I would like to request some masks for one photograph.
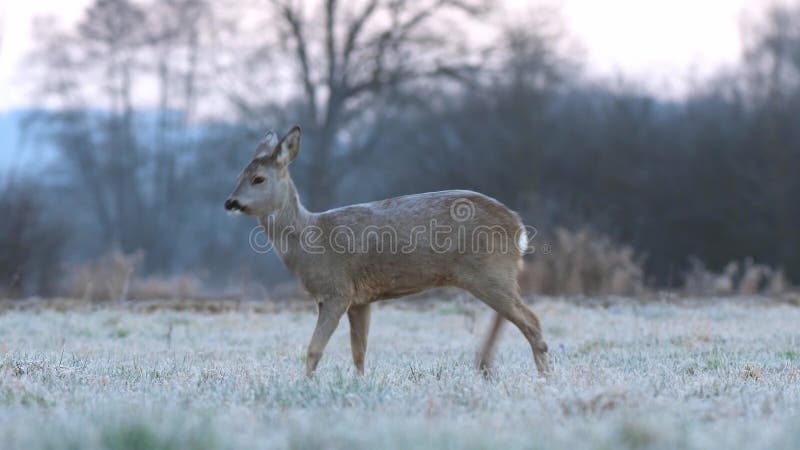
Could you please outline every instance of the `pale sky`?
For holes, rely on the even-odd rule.
[[[687,79],[701,77],[714,71],[718,66],[735,63],[740,51],[740,22],[748,14],[757,13],[770,3],[765,0],[557,0],[569,34],[584,48],[588,71],[598,75],[613,75],[618,73],[643,83],[647,86],[662,93],[679,93]],[[0,0],[0,110],[35,104],[26,94],[20,82],[25,79],[21,60],[31,47],[31,19],[40,14],[53,14],[66,23],[74,23],[91,0]],[[538,3],[521,0],[504,0],[510,10],[515,11],[529,8]]]

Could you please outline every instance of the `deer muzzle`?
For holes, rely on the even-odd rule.
[[[224,206],[227,211],[234,212],[244,212],[245,207],[239,203],[239,201],[235,199],[231,198],[230,198],[225,201],[225,202]]]

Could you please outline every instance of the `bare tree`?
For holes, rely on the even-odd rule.
[[[772,101],[779,101],[787,91],[795,91],[800,89],[800,22],[800,3],[791,3],[784,5],[775,5],[769,8],[764,16],[753,19],[746,23],[748,32],[744,34],[745,48],[744,55],[746,74],[749,82],[748,87],[753,94],[768,97]]]
[[[75,29],[63,31],[53,27],[53,21],[40,21],[38,47],[32,58],[41,70],[37,83],[38,94],[56,108],[49,112],[38,112],[45,134],[59,151],[70,171],[84,188],[86,202],[82,205],[94,214],[102,241],[123,251],[147,248],[149,261],[156,261],[163,268],[170,265],[171,247],[162,243],[168,230],[174,230],[182,215],[180,205],[189,205],[179,199],[187,194],[178,189],[181,173],[178,160],[189,150],[191,139],[189,117],[195,109],[199,98],[198,85],[203,67],[200,60],[206,23],[211,11],[204,0],[167,0],[145,5],[128,0],[95,0]],[[143,83],[153,83],[158,94],[156,115],[133,102]]]
[[[179,162],[193,147],[193,139],[189,131],[191,118],[195,112],[199,98],[198,85],[206,78],[207,66],[201,59],[204,34],[212,9],[206,0],[165,0],[153,3],[148,9],[145,33],[147,62],[146,68],[156,80],[158,96],[158,117],[155,126],[155,140],[152,144],[153,176],[152,185],[152,211],[155,228],[161,230],[179,227],[180,215],[174,214],[176,204],[186,204],[185,193],[181,191],[179,184],[181,176]],[[167,264],[171,257],[171,249],[165,246],[155,247],[155,259]]]
[[[797,194],[800,190],[800,182],[791,168],[800,164],[800,152],[795,144],[800,137],[797,129],[796,113],[800,108],[800,2],[772,5],[763,17],[750,22],[751,32],[745,35],[744,72],[746,79],[745,96],[750,97],[755,118],[749,139],[753,148],[761,147],[753,164],[743,164],[740,157],[730,163],[741,182],[758,187],[752,195],[754,207],[764,208],[771,224],[773,236],[785,244],[774,250],[781,261],[789,261],[798,259],[791,242],[797,242],[797,224],[800,217],[795,206]]]
[[[115,233],[113,239],[118,246],[128,248],[138,239],[135,235],[145,224],[141,219],[141,212],[145,207],[141,186],[137,185],[136,174],[140,169],[141,151],[134,128],[134,118],[133,93],[135,72],[139,67],[139,52],[144,43],[145,13],[142,8],[127,0],[98,0],[88,10],[84,18],[79,24],[77,36],[83,51],[81,66],[85,72],[103,71],[103,88],[110,114],[104,120],[104,131],[101,136],[101,144],[107,151],[103,152],[107,158],[108,170],[101,175],[110,177],[111,182],[105,184],[111,195],[110,205],[114,205],[114,222],[110,231]],[[136,229],[122,224],[133,224]]]
[[[409,83],[432,78],[457,77],[476,67],[474,60],[470,61],[466,40],[458,24],[464,17],[473,18],[487,13],[489,3],[484,1],[456,0],[409,1],[405,0],[370,0],[348,3],[331,0],[314,3],[273,0],[269,3],[270,25],[262,27],[278,34],[264,39],[264,46],[279,43],[280,56],[269,61],[270,67],[261,70],[277,71],[283,66],[290,67],[291,84],[298,88],[297,104],[309,143],[307,187],[311,208],[329,207],[338,177],[334,168],[343,160],[351,161],[372,149],[386,113],[384,102]],[[275,99],[252,99],[252,90],[244,94],[232,92],[231,99],[242,115],[253,116],[266,105],[274,105]],[[371,126],[358,128],[373,130],[365,135],[343,135],[349,126],[358,121],[368,121]],[[262,47],[256,50],[258,55],[270,53]],[[339,143],[347,149],[337,149]]]

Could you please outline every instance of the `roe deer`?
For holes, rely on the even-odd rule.
[[[418,194],[338,208],[319,213],[308,212],[300,202],[287,166],[299,152],[301,132],[295,125],[279,143],[271,131],[258,146],[252,160],[239,175],[236,187],[224,204],[227,210],[257,217],[278,255],[318,304],[318,318],[307,352],[306,375],[312,375],[333,332],[344,314],[348,314],[353,361],[358,372],[363,375],[370,316],[370,304],[374,301],[399,297],[440,286],[453,286],[467,290],[495,310],[497,314],[479,357],[480,368],[486,373],[499,329],[505,318],[518,327],[530,344],[538,372],[548,373],[547,347],[536,315],[521,301],[517,280],[528,239],[519,216],[494,199],[471,191],[456,190]]]

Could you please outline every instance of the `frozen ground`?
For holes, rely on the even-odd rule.
[[[330,343],[315,380],[303,377],[304,349],[313,326],[313,314],[300,312],[275,313],[231,312],[217,314],[165,311],[144,314],[118,309],[77,312],[6,312],[0,316],[0,449],[111,449],[388,448],[536,448],[548,449],[615,448],[800,448],[800,307],[716,300],[691,307],[664,303],[613,305],[607,308],[588,308],[560,302],[545,302],[533,305],[543,322],[554,365],[554,376],[546,382],[537,377],[528,346],[517,331],[507,327],[497,358],[497,377],[486,382],[473,369],[473,357],[491,316],[483,305],[442,303],[427,312],[382,305],[374,311],[365,378],[357,377],[351,367],[346,319]]]

